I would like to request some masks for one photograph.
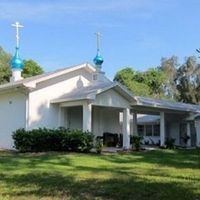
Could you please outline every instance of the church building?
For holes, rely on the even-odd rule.
[[[12,75],[9,82],[0,86],[0,148],[11,149],[13,148],[12,132],[22,127],[28,130],[42,127],[51,128],[63,127],[73,129],[80,129],[93,132],[97,136],[102,136],[104,132],[123,134],[123,147],[127,149],[130,148],[130,135],[141,135],[147,140],[159,141],[160,146],[164,146],[166,138],[170,137],[175,139],[176,145],[183,146],[200,146],[200,106],[181,103],[175,103],[168,101],[136,96],[129,91],[123,86],[117,82],[114,82],[108,79],[102,69],[103,59],[100,53],[99,45],[97,45],[97,54],[94,60],[94,64],[88,63],[84,63],[68,67],[51,72],[24,79],[20,76],[23,68],[23,62],[19,56],[19,49],[18,36],[15,54],[11,62]],[[139,114],[143,114],[151,116],[156,116],[152,122],[150,118],[145,120],[140,119]],[[185,145],[182,138],[186,136],[189,138]],[[17,22],[15,25],[17,30],[20,26]]]

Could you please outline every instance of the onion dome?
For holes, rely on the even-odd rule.
[[[23,60],[20,58],[19,53],[19,47],[16,47],[16,51],[14,56],[11,61],[11,68],[14,69],[22,70],[24,66]]]
[[[100,51],[101,50],[97,49],[97,53],[94,59],[93,60],[94,64],[98,67],[102,67],[101,66],[103,62],[104,61],[102,55],[101,57]]]

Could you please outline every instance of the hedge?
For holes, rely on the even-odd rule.
[[[94,136],[92,133],[88,132],[84,132],[80,130],[73,130],[62,128],[54,129],[41,128],[37,129],[29,130],[28,131],[24,129],[19,129],[14,132],[12,136],[14,141],[14,148],[20,151],[21,152],[35,152],[56,151],[63,151],[84,152],[89,152],[93,146],[93,142]]]

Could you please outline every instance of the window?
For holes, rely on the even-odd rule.
[[[160,125],[158,124],[151,125],[153,124],[149,125],[138,125],[137,128],[139,137],[140,136],[160,136]]]
[[[137,127],[138,135],[140,136],[144,136],[144,125],[138,125]]]
[[[153,125],[153,135],[156,136],[160,136],[160,125]]]
[[[146,136],[152,136],[153,130],[152,129],[152,125],[146,125]]]

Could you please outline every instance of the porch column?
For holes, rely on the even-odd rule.
[[[164,146],[165,144],[165,116],[164,112],[160,112],[160,146]]]
[[[187,122],[187,135],[189,138],[187,141],[187,146],[190,147],[191,147],[191,135],[190,122]]]
[[[59,107],[58,120],[58,127],[64,127],[65,125],[65,109],[63,107]]]
[[[133,135],[139,136],[138,135],[137,126],[137,113],[134,112],[133,115]]]
[[[200,147],[200,120],[196,120],[195,122],[196,134],[196,146],[199,147]]]
[[[84,103],[83,106],[83,131],[87,131],[91,132],[92,130],[92,104],[90,103]]]
[[[125,108],[123,111],[123,148],[125,149],[129,149],[130,147],[130,110],[129,108]]]

